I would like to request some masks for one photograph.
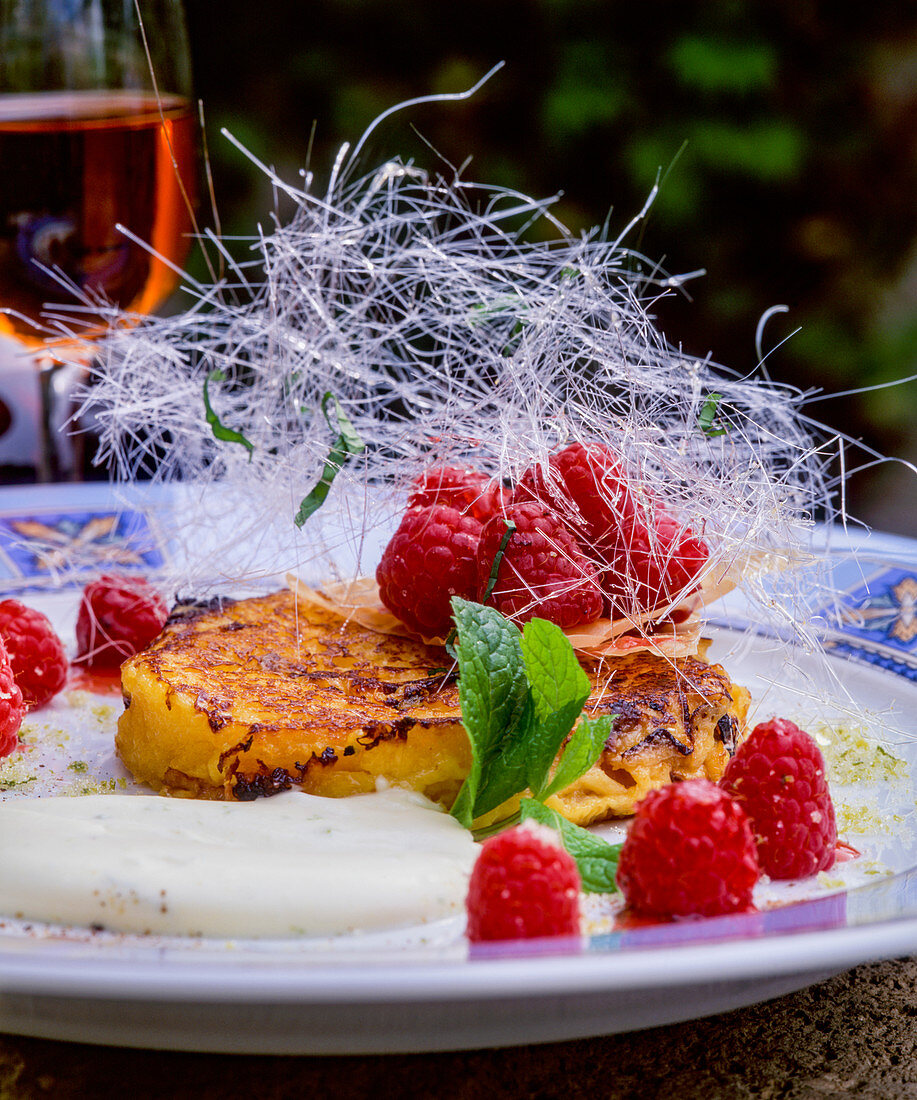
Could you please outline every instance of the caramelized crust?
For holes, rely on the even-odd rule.
[[[596,687],[586,707],[586,715],[616,714],[612,733],[599,760],[583,777],[548,802],[570,819],[583,826],[606,818],[629,815],[647,792],[674,780],[700,777],[719,780],[744,726],[750,699],[748,690],[732,683],[721,665],[710,665],[695,657],[680,658],[673,661],[645,652],[616,657],[599,668],[586,669]]]
[[[246,799],[298,784],[309,793],[338,796],[374,790],[377,777],[412,786],[446,802],[454,797],[470,765],[470,750],[461,723],[457,687],[433,671],[448,664],[445,651],[349,625],[311,605],[297,607],[291,592],[285,591],[262,598],[225,603],[215,608],[172,617],[161,636],[144,652],[128,660],[121,670],[126,709],[119,723],[116,750],[137,779],[165,792],[200,797]]]
[[[159,639],[121,668],[125,705],[116,740],[117,753],[137,779],[165,793],[195,797],[249,799],[297,785],[311,794],[341,796],[374,790],[378,779],[410,786],[447,805],[453,800],[471,764],[470,749],[462,724],[457,685],[441,671],[451,663],[442,648],[374,632],[297,600],[290,591],[174,613]],[[630,813],[639,796],[673,777],[721,774],[748,703],[744,689],[733,687],[722,669],[693,658],[670,660],[641,652],[587,669],[596,687],[586,713],[619,715],[599,764],[553,802],[570,818],[581,823]]]

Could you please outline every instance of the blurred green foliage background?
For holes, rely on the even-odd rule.
[[[197,84],[206,111],[209,152],[224,233],[249,233],[273,208],[270,188],[252,165],[218,133],[222,125],[293,183],[306,162],[314,122],[310,164],[322,181],[341,142],[356,141],[372,118],[399,101],[428,93],[466,89],[500,59],[507,65],[468,103],[421,106],[393,117],[376,132],[366,153],[367,166],[395,154],[436,168],[437,154],[456,167],[472,157],[465,177],[515,187],[537,196],[563,192],[555,211],[574,232],[607,221],[614,235],[638,212],[661,174],[659,195],[633,246],[677,274],[703,268],[707,274],[656,308],[660,326],[671,342],[740,370],[754,369],[757,320],[774,304],[790,307],[766,326],[765,349],[791,335],[767,360],[771,376],[826,395],[917,374],[917,6],[880,0],[865,6],[815,0],[634,4],[595,0],[469,0],[432,4],[409,0],[221,0],[186,0]],[[917,462],[917,382],[813,403],[810,414],[884,452]],[[886,529],[917,534],[917,476],[899,467],[881,465],[851,479],[850,512]]]

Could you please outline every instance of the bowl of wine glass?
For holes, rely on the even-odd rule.
[[[39,478],[59,473],[68,449],[58,430],[60,389],[70,389],[60,364],[78,364],[93,338],[104,333],[110,318],[109,306],[117,305],[119,322],[158,310],[170,295],[191,246],[197,188],[196,123],[184,13],[180,0],[0,0],[0,323],[0,397],[9,411],[6,433],[0,434],[0,466],[15,466],[20,455],[4,453],[4,441],[16,438],[15,451],[22,451],[21,422],[34,414],[35,400],[23,400],[23,391],[38,390]]]

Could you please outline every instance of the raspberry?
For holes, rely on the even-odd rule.
[[[824,759],[815,741],[790,720],[775,719],[756,726],[727,766],[721,784],[743,807],[751,822],[758,847],[758,856],[762,871],[775,879],[802,878],[830,868],[834,862],[837,838],[834,808],[826,780]]]
[[[157,591],[144,579],[137,577],[106,575],[86,586],[79,609],[76,630],[78,660],[88,666],[116,667],[129,657],[143,649],[158,636],[168,616],[167,606]]]
[[[537,502],[510,505],[505,514],[493,517],[484,525],[478,555],[478,598],[483,599],[495,558],[505,533],[507,521],[514,523],[516,528],[505,548],[498,570],[496,583],[488,602],[503,614],[523,622],[535,617],[547,619],[564,628],[594,622],[602,613],[602,594],[596,582],[596,569],[585,557],[578,542],[561,520]]]
[[[706,544],[688,528],[683,526],[658,503],[648,516],[640,510],[633,511],[623,524],[597,543],[596,550],[609,567],[602,573],[601,582],[611,613],[630,615],[660,607],[677,597],[696,591],[700,584],[699,577],[710,555]]]
[[[438,504],[448,505],[483,521],[498,513],[505,502],[506,492],[501,485],[471,467],[438,466],[427,470],[415,481],[413,490],[408,500],[408,507],[420,507]]]
[[[574,443],[549,457],[548,470],[536,464],[524,473],[516,489],[514,499],[518,502],[536,500],[558,512],[574,529],[583,533],[591,544],[600,540],[611,530],[617,529],[634,508],[634,499],[624,468],[619,459],[608,446],[598,443]]]
[[[411,629],[426,637],[446,637],[452,627],[451,597],[456,595],[473,600],[476,590],[476,558],[481,531],[481,522],[448,505],[438,504],[408,509],[383,553],[376,574],[380,597],[384,605]]]
[[[16,682],[8,654],[2,638],[0,638],[0,758],[8,756],[18,745],[18,734],[25,711],[22,693]]]
[[[0,635],[5,643],[11,666],[27,710],[41,707],[62,689],[67,678],[68,662],[64,647],[47,616],[35,609],[28,607],[14,599],[0,601]]]
[[[727,793],[708,780],[698,779],[671,784],[650,792],[641,800],[620,854],[617,879],[630,907],[637,912],[655,917],[709,916],[745,910],[751,906],[753,888],[759,874],[754,838],[745,812]]]
[[[527,823],[488,839],[483,845],[471,874],[466,904],[468,919],[468,937],[473,942],[553,936],[574,936],[579,934],[579,900],[580,878],[575,861],[557,842],[556,834],[544,827]]]

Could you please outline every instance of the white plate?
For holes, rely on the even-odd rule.
[[[895,539],[883,548],[894,552],[839,574],[853,601],[867,608],[867,618],[830,635],[831,667],[857,707],[892,741],[892,752],[908,761],[909,775],[899,782],[836,787],[835,802],[861,808],[872,824],[847,838],[864,854],[823,881],[759,889],[757,914],[604,932],[586,939],[502,945],[467,951],[458,922],[349,939],[239,942],[144,938],[5,922],[0,925],[0,1030],[36,1036],[167,1049],[271,1053],[363,1053],[459,1049],[568,1039],[663,1024],[730,1009],[785,993],[864,961],[917,953],[917,829],[915,825],[917,745],[917,637],[914,615],[917,569],[913,545]],[[39,779],[7,793],[8,797],[76,788],[96,778],[124,779],[110,743],[120,701],[77,693],[30,717],[42,747],[29,757]],[[1,540],[12,516],[42,513],[44,523],[79,535],[82,519],[105,498],[102,487],[82,487],[76,496],[0,494],[0,579],[9,591],[23,587],[26,601],[49,611],[66,635],[71,633],[78,588],[58,589]],[[761,636],[744,648],[740,635],[720,628],[714,646],[736,680],[749,684],[764,716],[792,708],[783,643]],[[822,674],[817,660],[793,658],[809,684]],[[75,759],[86,763],[87,771],[68,768]]]

